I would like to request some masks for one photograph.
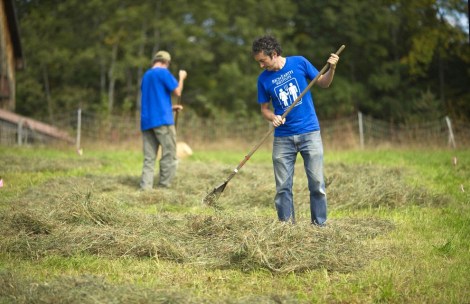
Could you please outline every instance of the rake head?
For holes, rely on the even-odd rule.
[[[216,187],[209,193],[203,198],[202,202],[207,205],[210,206],[215,206],[216,201],[217,201],[221,194],[223,192],[227,185],[228,181],[225,181],[225,182]]]

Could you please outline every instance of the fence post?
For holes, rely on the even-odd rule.
[[[81,138],[81,108],[79,108],[77,112],[77,132],[76,145],[77,151],[80,151],[80,147],[81,143],[80,144]]]
[[[363,149],[364,149],[364,138],[363,125],[363,121],[362,112],[359,111],[358,114],[359,133],[360,139],[360,148]]]
[[[24,120],[20,120],[18,123],[17,130],[17,142],[20,147],[22,145],[23,133],[23,128]]]
[[[445,118],[447,125],[449,133],[448,144],[449,145],[453,145],[451,146],[455,149],[456,147],[455,140],[453,132],[450,118],[447,115]]]

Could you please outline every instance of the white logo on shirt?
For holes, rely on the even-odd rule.
[[[291,78],[286,81],[280,84],[274,88],[275,93],[277,98],[279,101],[282,108],[286,108],[290,106],[298,97],[300,94],[300,90],[296,78]],[[302,103],[302,99],[300,99],[296,106],[300,105]]]

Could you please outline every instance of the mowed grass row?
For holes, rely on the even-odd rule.
[[[80,156],[68,149],[0,147],[0,172],[4,185],[0,190],[0,303],[221,303],[322,303],[326,302],[371,303],[377,302],[464,303],[469,300],[470,236],[470,151],[425,150],[327,151],[325,157],[329,214],[328,226],[323,229],[312,227],[309,222],[308,189],[299,157],[294,184],[297,225],[278,223],[273,203],[274,183],[269,149],[259,150],[233,179],[214,206],[203,206],[202,198],[229,175],[247,152],[242,149],[213,150],[195,149],[195,155],[180,161],[177,178],[171,189],[142,192],[138,190],[142,157],[139,150],[93,149]]]

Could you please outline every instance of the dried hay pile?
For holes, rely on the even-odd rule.
[[[327,190],[330,207],[337,209],[356,209],[385,207],[390,208],[397,208],[409,205],[430,206],[441,206],[449,203],[450,198],[433,193],[421,186],[413,185],[406,181],[406,170],[403,168],[385,168],[375,165],[352,165],[336,164],[338,165],[328,165],[326,182],[330,184]]]
[[[169,291],[164,288],[148,288],[132,284],[113,284],[100,277],[88,275],[74,277],[62,276],[46,282],[37,282],[29,278],[25,278],[12,273],[0,271],[0,303],[4,298],[6,303],[68,303],[72,304],[123,303],[155,304],[160,303],[184,303],[188,304],[197,303],[257,303],[261,304],[282,303],[288,304],[300,303],[295,295],[274,295],[264,294],[260,295],[248,294],[235,299],[227,296],[223,297],[219,295],[213,298],[209,298],[205,295],[195,295],[189,290],[181,289]]]
[[[230,213],[211,215],[178,215],[170,213],[151,215],[126,211],[116,200],[99,197],[95,199],[91,193],[72,193],[53,202],[46,208],[13,209],[1,215],[1,228],[5,237],[0,243],[0,250],[25,259],[40,259],[50,255],[68,257],[76,255],[94,255],[102,257],[117,258],[124,257],[153,259],[200,265],[204,267],[222,269],[230,268],[245,271],[264,269],[277,273],[300,272],[316,269],[326,269],[330,271],[347,272],[356,270],[375,258],[387,254],[387,249],[363,244],[368,240],[387,233],[393,228],[393,223],[376,219],[351,219],[331,220],[327,228],[317,228],[305,222],[294,225],[281,223],[276,220],[253,216],[248,213],[234,215]]]
[[[372,208],[399,208],[412,205],[441,207],[450,203],[451,197],[436,193],[420,185],[407,180],[407,169],[398,167],[394,168],[383,167],[376,165],[325,164],[325,180],[327,187],[328,204],[330,210],[358,210]],[[273,202],[275,194],[275,187],[271,164],[250,164],[248,168],[243,168],[229,183],[227,187],[215,203],[214,207],[225,209],[235,206],[245,208],[273,207]],[[307,180],[304,171],[301,158],[296,165],[293,189],[296,208],[300,210],[309,211],[309,193]],[[212,182],[211,186],[216,186],[225,180],[232,170],[221,170],[217,178]],[[210,193],[211,187],[206,193]]]
[[[67,277],[63,277],[47,282],[37,283],[29,279],[18,276],[10,272],[0,272],[0,302],[5,303],[74,303],[78,304],[95,303],[181,303],[196,303],[198,302],[189,300],[187,294],[181,293],[168,292],[164,290],[153,290],[128,284],[121,284],[117,285],[108,283],[102,278],[94,276]],[[9,302],[2,302],[2,299],[9,299]]]
[[[374,238],[383,237],[395,227],[390,221],[374,218],[345,218],[328,220],[328,227],[322,229],[311,226],[305,216],[308,212],[308,191],[303,174],[297,176],[294,187],[297,209],[303,218],[294,225],[277,222],[272,200],[274,192],[271,164],[252,164],[236,176],[219,199],[217,210],[202,206],[201,199],[206,193],[207,187],[220,182],[231,172],[225,165],[215,164],[210,167],[202,162],[192,161],[181,166],[173,188],[146,192],[137,192],[138,176],[89,175],[54,179],[29,189],[20,197],[11,201],[8,208],[0,214],[0,227],[4,236],[0,242],[0,250],[23,259],[41,259],[49,255],[68,257],[76,255],[92,255],[101,257],[163,260],[215,269],[234,269],[244,271],[263,269],[275,273],[301,272],[318,269],[340,272],[355,271],[373,260],[387,255],[391,249],[379,246]],[[327,166],[326,170],[332,182],[328,188],[329,209],[396,208],[410,204],[425,205],[442,204],[446,199],[405,183],[405,171],[374,166],[340,165]],[[141,211],[144,206],[154,206],[154,212]]]

